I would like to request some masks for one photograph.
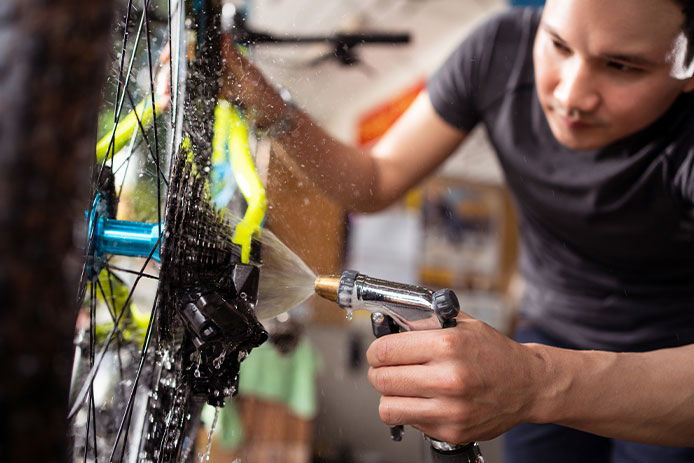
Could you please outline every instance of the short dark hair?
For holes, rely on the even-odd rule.
[[[694,0],[674,0],[682,9],[684,16],[684,21],[682,29],[688,41],[687,58],[687,64],[694,58]]]

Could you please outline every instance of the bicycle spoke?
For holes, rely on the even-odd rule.
[[[116,304],[114,291],[113,284],[113,278],[116,278],[120,284],[123,284],[122,280],[118,279],[116,275],[113,274],[110,270],[106,269],[108,277],[109,289],[109,291],[111,295],[111,299],[113,306],[114,312],[115,314],[116,308]]]
[[[83,462],[86,463],[87,459],[89,443],[89,439],[91,431],[91,421],[92,417],[91,410],[91,402],[90,400],[87,415],[86,431],[84,449],[84,455]]]
[[[186,50],[184,38],[184,22],[182,18],[184,14],[184,9],[182,4],[183,0],[176,0],[174,13],[178,15],[178,28],[174,33],[172,17],[171,0],[168,0],[169,33],[170,41],[169,65],[171,71],[169,76],[170,80],[170,90],[169,94],[171,126],[172,130],[170,136],[170,145],[168,155],[171,160],[177,151],[180,141],[182,126],[183,111],[179,111],[179,99],[180,97],[178,85],[181,80],[182,76],[180,75],[181,69],[180,63],[186,60]],[[170,162],[168,167],[169,177],[170,179],[174,163]],[[176,64],[174,67],[174,55]]]
[[[92,327],[90,335],[90,367],[93,367],[94,363],[94,356],[96,344],[96,312],[97,306],[96,295],[96,291],[93,284],[92,289],[92,299],[90,302],[90,315],[91,321],[90,326]],[[96,436],[97,436],[96,417],[95,408],[93,383],[91,383],[89,390],[88,420],[91,418],[95,463],[98,457],[98,452]],[[89,424],[87,427],[87,442],[89,438]],[[96,281],[98,282],[98,277]]]
[[[80,282],[80,286],[79,291],[77,295],[76,305],[79,312],[79,308],[83,306],[82,305],[84,301],[84,297],[86,296],[86,291],[87,283],[85,283],[86,276],[87,272],[89,257],[87,253],[89,248],[85,249],[84,259],[84,263],[82,266],[81,272],[79,280]]]
[[[143,13],[145,17],[146,29],[146,34],[147,52],[151,103],[152,107],[153,123],[155,130],[153,131],[156,157],[155,161],[157,172],[160,172],[159,146],[156,127],[155,93],[154,88],[154,78],[151,51],[151,35],[149,26],[146,0],[143,0]],[[157,210],[158,214],[159,234],[161,234],[161,225],[162,221],[161,206],[161,187],[160,182],[157,182]]]
[[[85,438],[84,450],[83,459],[83,463],[87,463],[88,448],[90,427],[90,422],[91,416],[88,412],[87,417],[87,421],[86,428],[87,430]]]
[[[114,270],[147,278],[156,280],[160,280],[158,276],[125,268],[108,263],[103,266],[110,270]]]
[[[164,174],[161,170],[159,162],[158,148],[156,154],[151,147],[140,118],[136,111],[135,116],[142,135],[144,141],[148,149],[149,154],[152,158],[155,163],[157,171],[162,180],[168,188],[168,182]],[[155,149],[158,145],[157,140],[156,119],[156,115],[153,111],[153,115],[155,118],[154,123],[154,127]],[[135,106],[131,93],[126,89],[128,98],[130,102],[133,107]]]
[[[125,166],[125,170],[122,176],[123,179],[127,178],[127,174],[129,169],[134,152],[144,141],[144,136],[136,145],[135,142],[138,133],[134,132],[131,138],[130,144],[128,148],[128,154],[126,159],[116,170],[112,171],[115,176],[117,172],[119,172],[122,167]],[[116,197],[117,202],[120,203],[123,188],[125,184],[124,180],[120,185]]]
[[[140,132],[134,131],[127,152],[127,156],[119,166],[112,171],[114,175],[118,174],[124,166],[126,171],[122,174],[122,178],[126,178],[129,167],[136,150],[144,143],[146,144],[148,152],[153,162],[156,162],[156,158],[148,139],[145,129],[137,112],[134,113]],[[165,184],[168,190],[169,182],[161,168],[157,167],[158,173],[160,178]],[[120,199],[125,182],[121,182],[116,196],[118,202]],[[127,90],[127,96],[132,107],[135,107],[136,105],[129,90]],[[137,137],[138,133],[142,135],[141,139]],[[135,144],[136,139],[139,141]]]
[[[118,344],[116,349],[117,355],[119,376],[120,378],[119,389],[124,397],[123,385],[122,382],[125,377],[121,352],[122,348],[122,342],[119,336],[116,340]],[[122,280],[121,280],[109,270],[107,268],[108,281],[109,285],[109,289],[113,306],[113,313],[115,314],[116,310],[117,310],[115,298],[115,294],[113,284],[113,278],[118,279],[119,284],[123,284]],[[125,306],[120,309],[125,311],[126,307]],[[103,295],[103,289],[100,285],[101,290]]]
[[[120,403],[127,403],[124,411],[114,443],[109,461],[112,461],[120,441],[124,423],[129,423],[125,428],[126,432],[122,447],[121,456],[119,461],[122,461],[127,447],[127,438],[133,410],[133,400],[137,391],[138,385],[146,357],[150,341],[153,316],[152,314],[149,321],[142,351],[141,356],[140,364],[134,379],[134,385],[129,395],[127,394],[120,383],[120,391],[122,395],[122,399]],[[108,309],[115,324],[115,314],[118,310],[115,301],[115,294],[112,279],[114,278],[118,280],[120,284],[124,284],[117,275],[108,270],[109,284],[109,288],[113,309],[109,307]],[[118,344],[117,350],[120,376],[120,380],[123,381],[124,377],[123,363],[121,355],[120,337],[116,337]],[[97,279],[96,281],[104,301],[109,299],[105,291],[101,282]],[[152,313],[156,312],[156,296],[155,298]],[[125,311],[128,305],[126,303],[120,310]],[[138,273],[143,275],[143,272]]]
[[[98,451],[96,445],[96,417],[94,403],[94,398],[93,383],[89,390],[89,399],[87,413],[87,434],[85,440],[85,454],[86,456],[89,443],[90,431],[93,439],[94,455],[96,461]],[[90,353],[89,364],[91,368],[93,366],[96,341],[96,322],[95,324],[97,303],[96,302],[96,291],[94,282],[92,282],[92,298],[90,301]]]
[[[122,49],[120,60],[118,76],[117,82],[118,84],[116,92],[116,97],[120,94],[122,82],[122,74],[124,66],[125,52],[127,48],[128,38],[129,34],[128,27],[130,15],[132,8],[132,0],[129,0],[127,9],[125,14],[124,23],[123,41],[121,51]],[[115,127],[119,118],[119,114],[118,117],[115,111],[114,113],[114,119],[113,123]],[[110,147],[107,151],[106,159],[107,158]],[[113,160],[112,163],[111,168],[113,165]]]
[[[115,147],[115,136],[117,127],[120,120],[122,110],[125,99],[126,92],[124,91],[119,95],[115,95],[118,102],[117,108],[114,115],[114,123],[108,148],[107,147],[106,155],[102,162],[101,169],[99,173],[99,178],[103,170],[104,167],[108,161],[110,152],[111,157],[115,154],[110,151]],[[122,87],[127,89],[132,73],[132,69],[134,65],[137,50],[142,32],[143,25],[145,18],[144,13],[141,17],[133,48],[124,82],[122,82]],[[122,68],[118,78],[119,84],[119,88],[121,87],[122,73]],[[129,0],[129,4],[131,4],[133,0]],[[125,49],[123,49],[123,56],[125,53]]]
[[[89,407],[91,410],[92,428],[93,432],[92,433],[94,452],[94,459],[95,463],[98,463],[98,450],[97,443],[96,410],[94,398],[93,389],[91,389],[90,394],[89,403],[90,401]]]
[[[111,292],[111,296],[113,307],[113,311],[111,305],[109,305],[107,296],[99,279],[97,278],[96,280],[98,288],[104,300],[105,304],[113,322],[115,322],[116,317],[115,312],[117,310],[115,306],[115,301],[113,301],[113,295]]]
[[[125,53],[127,49],[127,45],[129,33],[128,28],[129,21],[130,15],[132,8],[132,0],[129,0],[124,20],[124,29],[123,42],[121,50],[118,79],[117,78],[118,86],[116,92],[116,97],[120,94],[122,82],[122,72],[124,67]],[[114,127],[117,123],[116,113],[114,111]]]
[[[129,34],[128,30],[128,26],[130,15],[132,8],[132,0],[128,0],[128,8],[126,14],[124,28],[124,35],[117,80],[116,101],[121,100],[116,111],[114,111],[113,130],[109,145],[105,159],[108,159],[108,154],[114,145],[115,139],[115,130],[120,119],[120,115],[123,101],[121,94],[121,90],[123,87],[127,87],[129,81],[134,59],[137,49],[141,32],[143,17],[141,18],[135,43],[133,47],[133,52],[129,64],[125,82],[123,82],[123,72],[125,64],[125,58],[127,47],[127,43]]]
[[[114,327],[110,332],[105,342],[96,359],[96,361],[91,368],[86,380],[77,396],[77,397],[68,414],[68,418],[72,418],[83,402],[86,397],[87,392],[93,383],[94,378],[117,329],[125,311],[121,311],[114,323]],[[161,235],[144,263],[142,269],[143,273],[148,264],[161,241]],[[135,288],[141,277],[142,276],[138,276],[131,289],[125,302],[125,306],[130,302]]]
[[[126,440],[128,433],[132,417],[134,399],[137,391],[143,368],[145,364],[152,334],[153,321],[156,319],[157,302],[158,296],[156,296],[153,305],[149,322],[147,328],[143,345],[141,352],[140,360],[134,382],[126,407],[126,411],[122,420],[121,420],[109,461],[112,461],[115,452],[122,433],[125,429]],[[124,441],[122,453],[124,453],[126,445],[125,441]],[[126,420],[128,424],[124,427]],[[121,461],[124,455],[121,454]]]
[[[95,335],[94,331],[95,327],[93,321],[96,308],[94,282],[90,281],[90,293],[91,297],[90,302],[90,316],[89,345],[89,362],[90,368],[93,364],[94,342]],[[94,437],[96,434],[96,429],[93,422],[93,408],[92,410],[93,387],[90,390],[90,398],[87,410],[86,434],[84,440],[84,462],[86,463],[87,459],[89,444],[89,439],[92,432],[92,428],[94,428]],[[96,456],[96,448],[95,446],[94,451]]]
[[[170,72],[169,73],[169,122],[171,129],[171,149],[169,154],[173,152],[173,143],[175,143],[174,124],[177,108],[175,103],[177,91],[177,85],[174,89],[174,74],[177,74],[177,68],[175,73],[174,71],[173,64],[173,59],[172,57],[174,52],[173,48],[172,37],[171,5],[171,0],[167,0],[167,28],[169,40],[169,52],[168,63]]]

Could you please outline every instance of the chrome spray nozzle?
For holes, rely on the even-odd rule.
[[[448,326],[459,312],[459,303],[453,291],[446,289],[435,291],[423,287],[373,278],[348,269],[340,275],[320,276],[315,280],[314,288],[316,293],[324,298],[335,302],[349,313],[356,310],[365,310],[390,316],[403,330],[417,330],[434,329]]]

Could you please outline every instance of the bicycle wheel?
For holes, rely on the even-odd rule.
[[[123,1],[124,13],[116,28],[115,68],[104,93],[107,104],[101,112],[103,135],[97,145],[94,188],[86,216],[86,256],[81,288],[84,301],[78,318],[70,416],[75,461],[179,462],[191,460],[202,405],[207,402],[218,406],[236,390],[239,363],[251,348],[263,342],[267,336],[251,309],[257,298],[258,268],[252,264],[241,264],[241,248],[232,242],[233,226],[210,204],[209,190],[214,117],[219,67],[219,7],[214,1],[144,1],[139,5]],[[157,90],[162,67],[171,71],[163,74],[171,91],[162,95]]]

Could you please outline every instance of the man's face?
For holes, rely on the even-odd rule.
[[[553,134],[561,144],[573,149],[580,150],[600,148],[645,128],[665,112],[681,92],[694,90],[694,79],[677,79],[672,76],[672,46],[680,33],[684,18],[679,6],[671,0],[547,0],[533,50],[536,81],[539,98]]]

